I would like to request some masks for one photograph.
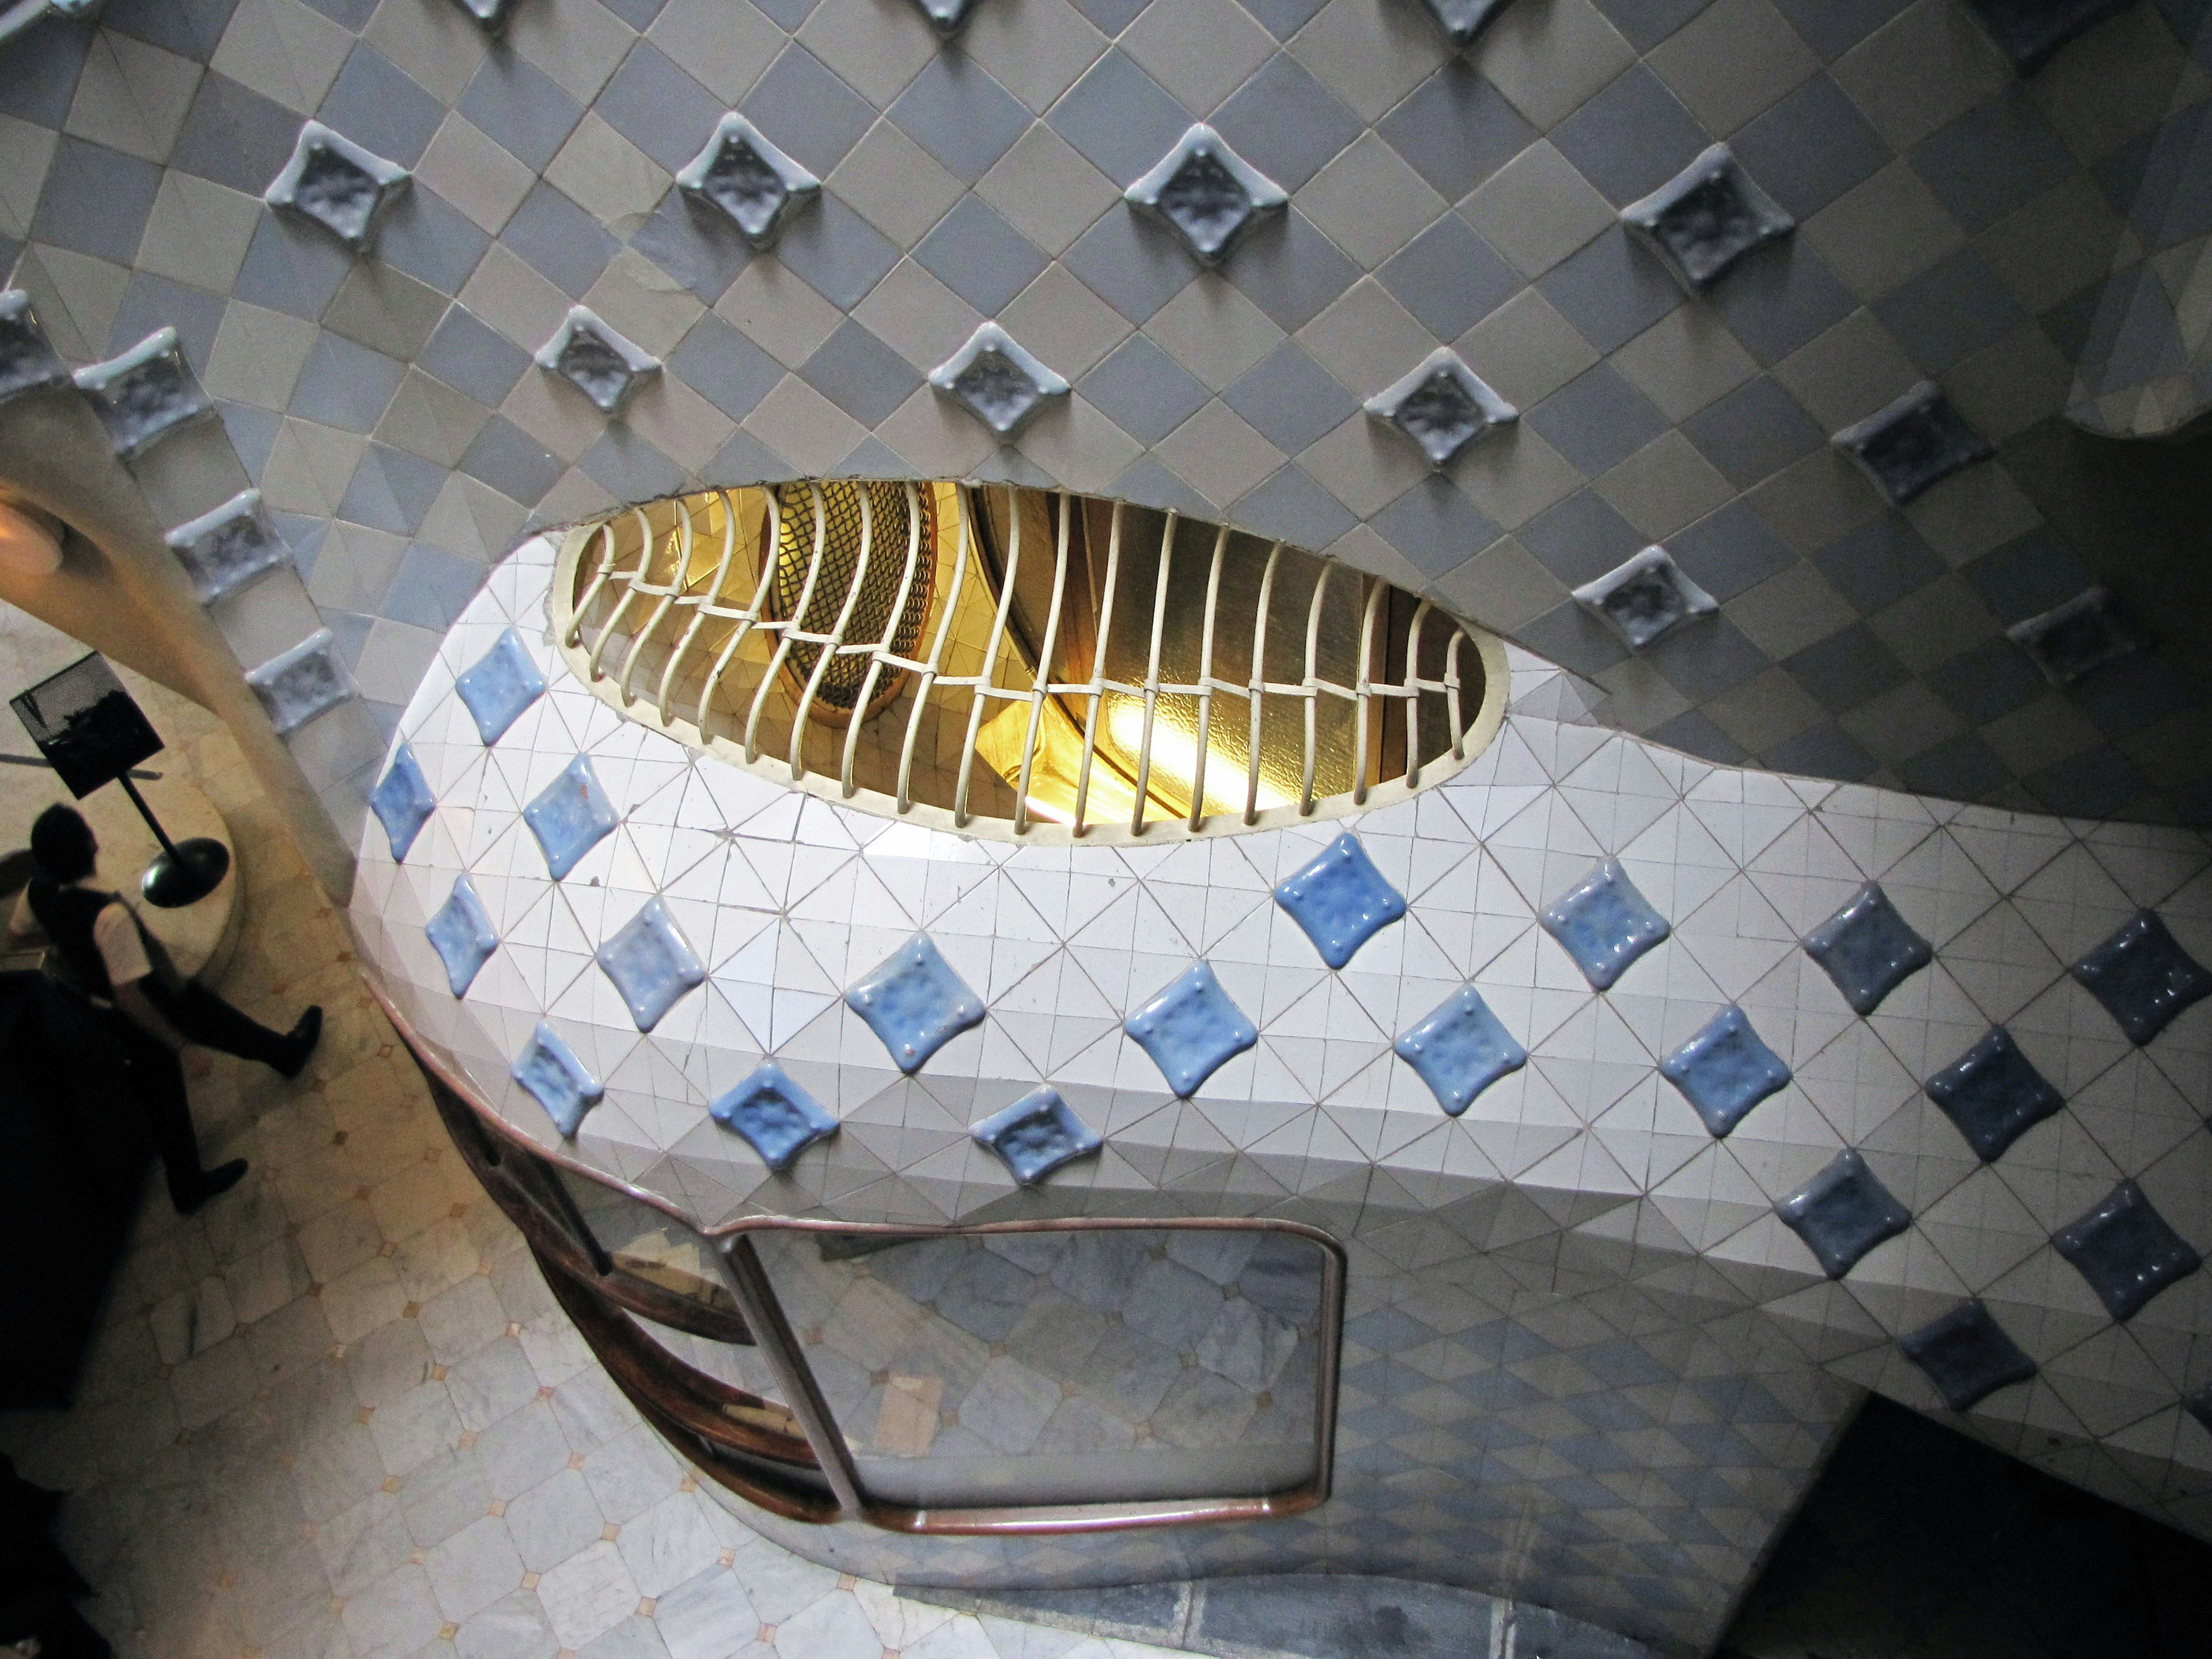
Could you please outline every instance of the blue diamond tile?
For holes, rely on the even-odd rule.
[[[1796,222],[1750,179],[1725,144],[1715,144],[1660,189],[1621,210],[1620,216],[1692,293],[1702,292],[1719,280],[1733,264],[1754,249],[1792,231]]]
[[[1176,234],[1194,255],[1208,264],[1218,263],[1262,216],[1282,210],[1289,198],[1281,188],[1240,158],[1212,127],[1200,123],[1190,127],[1164,157],[1125,191],[1126,199],[1155,216]]]
[[[1670,926],[1637,890],[1618,860],[1607,859],[1541,915],[1542,925],[1571,957],[1594,989],[1607,990],[1639,957],[1669,936]]]
[[[746,1140],[773,1173],[783,1174],[809,1145],[838,1133],[839,1122],[775,1062],[768,1060],[709,1107],[711,1117]]]
[[[2054,1247],[2082,1276],[2115,1319],[2127,1321],[2166,1286],[2201,1267],[2202,1257],[2158,1212],[2138,1184],[2124,1181],[2090,1212],[2052,1235]]]
[[[1938,386],[1930,382],[1917,386],[1865,420],[1835,434],[1831,441],[1857,462],[1893,507],[1902,507],[1938,482],[1991,454],[1990,445],[1965,422]]]
[[[550,875],[556,880],[562,878],[619,823],[619,816],[599,783],[587,757],[579,754],[523,811],[524,819],[541,846]]]
[[[505,629],[485,656],[456,678],[456,693],[472,716],[484,746],[493,745],[546,690],[546,683],[516,629]]]
[[[1208,963],[1199,962],[1182,973],[1125,1020],[1125,1030],[1152,1059],[1176,1095],[1188,1097],[1229,1059],[1255,1046],[1257,1030],[1220,984]]]
[[[1527,1063],[1527,1050],[1512,1038],[1477,991],[1464,986],[1422,1021],[1398,1038],[1394,1048],[1431,1089],[1446,1114],[1458,1116],[1490,1085]]]
[[[1955,1062],[1927,1080],[1925,1091],[1957,1127],[1981,1160],[1994,1163],[2026,1130],[2059,1110],[2065,1103],[2057,1091],[2039,1074],[2003,1027],[1994,1028]]]
[[[918,933],[871,974],[845,992],[845,1002],[871,1026],[903,1073],[915,1073],[947,1041],[984,1019],[984,1006],[925,933]]]
[[[1275,887],[1275,901],[1302,927],[1330,969],[1342,969],[1370,937],[1406,914],[1406,901],[1374,865],[1358,839],[1349,832],[1341,834],[1311,862]]]
[[[500,936],[465,872],[455,878],[448,899],[426,924],[425,933],[446,968],[451,993],[457,998],[464,996],[480,969],[497,949]]]
[[[1098,1151],[1103,1139],[1077,1116],[1055,1089],[1040,1086],[1003,1109],[972,1124],[969,1132],[976,1141],[997,1155],[1023,1187],[1037,1185],[1061,1165]]]
[[[1850,1007],[1862,1017],[1871,1014],[1893,988],[1934,959],[1930,947],[1895,910],[1877,883],[1866,883],[1841,909],[1804,936],[1803,948],[1826,972]]]
[[[1688,1101],[1715,1138],[1724,1138],[1761,1101],[1789,1084],[1792,1074],[1789,1067],[1763,1042],[1741,1009],[1731,1004],[1660,1063],[1659,1071]]]
[[[2008,627],[2007,636],[2023,649],[2051,684],[2062,687],[2074,684],[2105,665],[2141,653],[2150,641],[2115,608],[2109,589],[2094,586],[2048,611]]]
[[[1964,1412],[1996,1389],[2033,1378],[2038,1368],[1978,1299],[1969,1301],[1899,1340],[1899,1350],[1923,1370],[1952,1411]]]
[[[410,745],[403,740],[397,747],[391,767],[369,794],[369,805],[385,829],[394,862],[404,861],[416,838],[433,814],[437,801]]]
[[[512,1078],[538,1101],[565,1139],[574,1139],[585,1115],[605,1097],[603,1086],[555,1030],[542,1020],[511,1066]]]
[[[1843,1279],[1863,1256],[1883,1242],[1907,1230],[1911,1215],[1884,1187],[1859,1152],[1847,1148],[1804,1185],[1776,1205],[1777,1214],[1805,1241],[1830,1279]]]
[[[2115,934],[2071,966],[2072,975],[2103,1005],[2131,1042],[2139,1046],[2149,1043],[2175,1017],[2212,992],[2212,975],[2179,945],[2155,913],[2146,909],[2133,918]]]
[[[650,1031],[682,997],[704,981],[706,971],[680,933],[663,899],[657,896],[648,901],[631,921],[599,947],[595,960],[621,995],[639,1031]]]

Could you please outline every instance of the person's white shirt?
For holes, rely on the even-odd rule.
[[[111,986],[122,987],[144,977],[152,970],[136,918],[123,900],[114,898],[96,915],[93,927],[93,943],[100,954]],[[21,894],[6,929],[10,943],[20,942],[43,931],[30,906],[27,886]],[[100,891],[87,881],[69,884],[80,890]],[[110,1000],[92,994],[90,1000],[102,1006],[112,1006]]]

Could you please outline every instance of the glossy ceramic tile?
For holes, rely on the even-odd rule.
[[[1990,455],[1990,445],[1968,424],[1937,386],[1924,381],[1864,420],[1834,434],[1833,444],[1856,461],[1893,507],[1903,507],[1940,482]]]
[[[2037,1367],[1980,1300],[1970,1300],[1899,1339],[1899,1350],[1924,1372],[1950,1411],[1965,1412],[1996,1390],[2025,1382],[2036,1376]]]
[[[391,762],[369,798],[370,807],[386,832],[389,853],[395,862],[402,862],[436,809],[437,799],[410,746],[403,741],[395,747]]]
[[[763,1062],[732,1089],[714,1102],[708,1111],[714,1121],[743,1138],[773,1173],[786,1173],[807,1147],[838,1132],[838,1121],[781,1066],[772,1060]]]
[[[1804,1241],[1831,1279],[1842,1279],[1875,1247],[1907,1230],[1912,1216],[1884,1187],[1859,1152],[1847,1149],[1821,1170],[1813,1179],[1777,1204],[1777,1214]]]
[[[1099,1135],[1078,1118],[1058,1091],[1047,1086],[1031,1091],[1007,1107],[970,1125],[970,1134],[1001,1160],[1022,1186],[1036,1186],[1067,1163],[1097,1152],[1104,1142]]]
[[[539,1103],[563,1139],[574,1139],[588,1112],[604,1100],[605,1088],[557,1031],[543,1020],[536,1024],[512,1065],[511,1076]]]
[[[1717,611],[1717,601],[1686,575],[1664,546],[1649,545],[1605,574],[1572,590],[1575,601],[1609,626],[1633,650],[1639,650],[1665,636],[1690,619]]]
[[[1223,260],[1260,218],[1281,210],[1289,199],[1281,188],[1238,155],[1213,128],[1200,123],[1188,129],[1164,156],[1128,187],[1126,199],[1147,211],[1200,260],[1210,264]]]
[[[1742,1010],[1731,1004],[1658,1062],[1658,1072],[1680,1091],[1714,1139],[1727,1137],[1759,1103],[1784,1088],[1791,1079],[1790,1068],[1763,1041]]]
[[[292,732],[358,695],[352,677],[337,652],[331,631],[324,628],[245,674],[246,684],[253,690],[279,736]]]
[[[2140,911],[2117,933],[2072,964],[2071,975],[2100,1002],[2130,1041],[2140,1045],[2152,1042],[2172,1021],[2212,992],[2212,975],[2181,946],[2155,911]]]
[[[1725,144],[1712,145],[1660,189],[1623,209],[1620,217],[1657,254],[1688,290],[1699,293],[1720,281],[1735,263],[1759,247],[1790,233],[1796,222],[1753,182]]]
[[[1528,1052],[1510,1035],[1475,988],[1463,986],[1428,1017],[1395,1040],[1395,1049],[1428,1085],[1445,1113],[1457,1117],[1494,1083],[1526,1065]]]
[[[929,384],[1001,436],[1011,435],[1042,407],[1070,392],[1070,383],[1030,352],[995,322],[981,324],[959,350],[929,373]]]
[[[1517,418],[1518,411],[1468,368],[1455,351],[1442,347],[1364,404],[1367,413],[1393,426],[1418,447],[1434,467],[1443,468],[1467,446]]]
[[[1540,918],[1546,930],[1561,945],[1595,990],[1609,990],[1636,961],[1669,936],[1671,926],[1644,897],[1619,860],[1606,859],[1547,908]]]
[[[268,206],[307,218],[356,252],[366,252],[373,245],[378,222],[410,181],[409,170],[379,155],[318,121],[310,120],[301,126],[291,158],[263,194]]]
[[[121,355],[76,371],[73,380],[99,416],[117,456],[128,459],[140,455],[179,429],[210,417],[215,408],[183,355],[176,329],[166,325]]]
[[[2101,586],[2088,588],[2062,604],[2008,627],[2007,636],[2024,649],[2051,684],[2062,686],[2073,684],[2102,666],[2137,654],[2148,647],[2148,639],[2119,612],[2111,592]]]
[[[1844,906],[1804,936],[1804,951],[1827,975],[1854,1012],[1863,1016],[1874,1013],[1891,993],[1935,959],[1931,948],[1899,915],[1877,882],[1864,884]]]
[[[20,289],[0,289],[0,403],[37,389],[69,384],[69,370],[52,347],[32,308],[30,296]]]
[[[1235,1056],[1253,1048],[1259,1031],[1221,984],[1209,964],[1200,962],[1185,970],[1130,1014],[1124,1024],[1128,1036],[1144,1048],[1176,1095],[1186,1097],[1195,1093],[1214,1073]]]
[[[2197,1271],[2203,1264],[2198,1253],[2173,1231],[2136,1182],[2124,1182],[2084,1215],[2053,1233],[2052,1242],[2060,1255],[2071,1262],[2116,1320],[2130,1320],[2170,1285]]]
[[[1926,1080],[1927,1092],[1959,1129],[1976,1154],[1985,1162],[1996,1161],[2028,1129],[2063,1109],[2064,1098],[2036,1069],[2006,1030],[1996,1027],[1954,1062]]]
[[[639,1031],[651,1031],[681,998],[704,982],[707,972],[679,930],[664,900],[656,895],[599,948],[595,960],[620,995]]]
[[[571,307],[562,325],[538,352],[538,367],[574,387],[605,414],[618,415],[644,381],[660,372],[661,363],[586,307]]]
[[[479,972],[498,947],[499,934],[466,872],[455,877],[448,898],[425,924],[425,933],[445,968],[453,996],[464,997]]]
[[[725,115],[699,155],[675,177],[685,194],[726,216],[756,248],[772,246],[789,220],[818,198],[821,181],[782,151],[742,116],[733,112]]]
[[[1358,839],[1349,833],[1338,836],[1317,857],[1274,888],[1275,902],[1303,929],[1328,968],[1343,969],[1376,933],[1404,916],[1407,908],[1404,897],[1377,869]]]
[[[204,606],[245,587],[259,578],[291,562],[290,552],[265,512],[260,491],[247,489],[209,512],[168,532],[165,539],[191,579],[196,597]]]
[[[503,630],[489,652],[455,678],[455,692],[468,711],[485,746],[493,746],[545,690],[546,683],[518,632],[511,628]]]
[[[520,816],[540,847],[548,872],[556,880],[565,877],[590,850],[613,831],[621,818],[587,757],[579,754],[523,809]]]

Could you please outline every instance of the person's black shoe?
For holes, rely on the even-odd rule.
[[[247,1159],[232,1159],[211,1170],[202,1171],[194,1190],[189,1194],[173,1194],[173,1200],[180,1213],[190,1215],[197,1212],[208,1200],[231,1189],[246,1176],[249,1167]]]
[[[323,1012],[319,1005],[309,1007],[287,1035],[288,1054],[275,1067],[287,1080],[295,1079],[304,1068],[319,1041],[323,1021]]]

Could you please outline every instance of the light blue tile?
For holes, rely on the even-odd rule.
[[[1715,1139],[1725,1138],[1759,1102],[1787,1085],[1792,1075],[1789,1067],[1763,1042],[1741,1009],[1731,1005],[1659,1063],[1659,1072],[1683,1094]]]
[[[556,880],[562,878],[619,823],[619,816],[598,780],[586,757],[579,754],[541,793],[524,808],[523,817],[541,847],[550,874]]]
[[[1224,1063],[1257,1043],[1257,1030],[1220,984],[1208,963],[1200,962],[1185,971],[1126,1019],[1124,1030],[1146,1051],[1177,1096],[1189,1097]]]
[[[540,1021],[511,1067],[512,1078],[540,1103],[565,1139],[574,1139],[585,1115],[604,1098],[604,1087],[550,1024]]]
[[[766,1060],[709,1107],[710,1115],[724,1127],[744,1138],[774,1173],[785,1173],[809,1145],[838,1133],[839,1122],[774,1060]]]
[[[2203,1258],[2160,1216],[2137,1183],[2124,1181],[2089,1212],[2051,1235],[2055,1249],[2077,1269],[2115,1319],[2127,1321],[2170,1284],[2198,1270]]]
[[[1637,959],[1669,936],[1671,927],[1638,892],[1618,860],[1607,859],[1545,911],[1540,918],[1543,926],[1570,955],[1595,990],[1608,989]]]
[[[1974,1298],[1899,1340],[1899,1350],[1924,1372],[1953,1412],[1964,1412],[1996,1389],[2031,1379],[2037,1372],[2035,1363],[2018,1346],[1980,1300]]]
[[[1023,1187],[1036,1185],[1065,1164],[1098,1151],[1103,1139],[1076,1115],[1056,1090],[1040,1086],[999,1112],[971,1124],[969,1133],[976,1141],[995,1153]]]
[[[414,842],[435,810],[436,799],[410,745],[404,742],[397,747],[391,767],[369,794],[369,805],[386,830],[392,860],[402,863]]]
[[[844,1001],[873,1029],[902,1073],[916,1072],[946,1041],[983,1020],[984,1006],[925,933],[918,933],[870,975],[846,991]]]
[[[448,899],[426,924],[425,932],[445,966],[452,994],[463,997],[483,966],[497,949],[500,936],[466,872],[455,878]]]
[[[2155,912],[2145,909],[2071,967],[2072,976],[2100,1000],[2134,1044],[2147,1045],[2178,1015],[2212,992],[2212,975],[2176,941]]]
[[[1461,988],[1425,1019],[1397,1039],[1395,1051],[1414,1068],[1447,1114],[1458,1116],[1492,1084],[1526,1065],[1528,1051],[1512,1038],[1477,991],[1471,986]]]
[[[1993,1163],[2028,1128],[2061,1109],[2064,1097],[2044,1079],[2003,1028],[1994,1028],[1956,1061],[1926,1081],[1926,1093],[1954,1122],[1982,1161]]]
[[[512,628],[504,630],[488,653],[456,678],[456,693],[471,714],[484,745],[492,746],[546,690],[546,683],[517,630]]]
[[[683,936],[664,900],[656,895],[626,924],[599,948],[595,960],[620,994],[639,1031],[650,1031],[686,994],[704,981],[707,972]]]
[[[1912,1216],[1884,1187],[1859,1152],[1848,1148],[1801,1188],[1777,1204],[1776,1213],[1804,1240],[1831,1279],[1842,1279],[1872,1249],[1909,1227]]]
[[[1276,902],[1302,927],[1330,969],[1342,969],[1370,937],[1406,914],[1406,900],[1376,867],[1356,836],[1344,832],[1310,863],[1275,888]]]
[[[1846,905],[1806,935],[1802,944],[1808,954],[1824,969],[1854,1012],[1863,1016],[1872,1013],[1893,988],[1934,959],[1930,947],[1895,910],[1877,882],[1864,884]]]

